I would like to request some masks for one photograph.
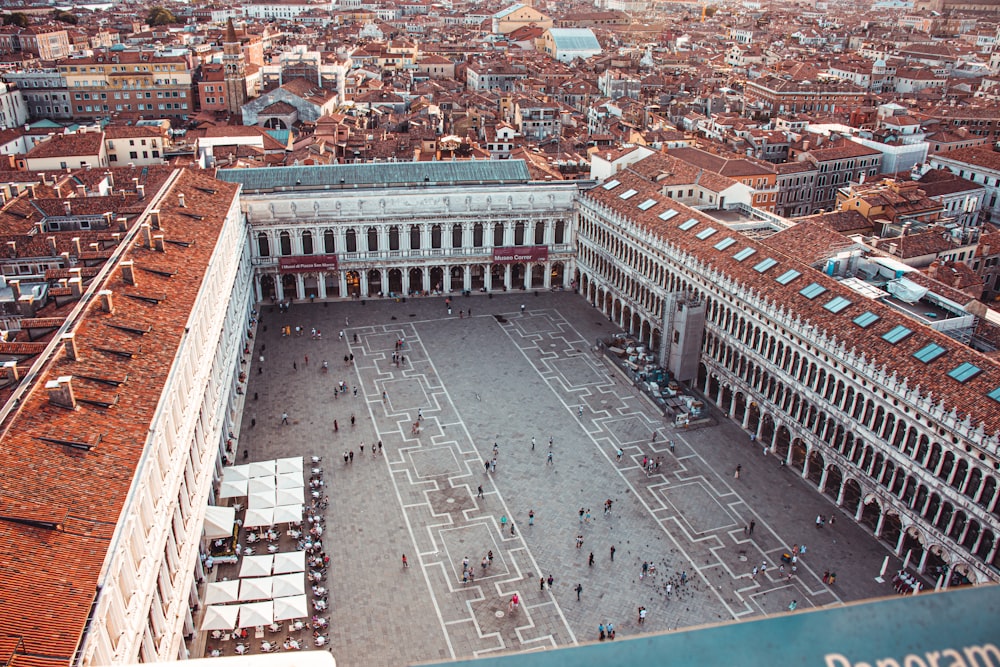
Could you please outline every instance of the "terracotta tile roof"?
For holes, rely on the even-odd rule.
[[[876,247],[888,253],[904,259],[936,254],[953,248],[952,243],[944,237],[940,230],[933,230],[900,237],[884,238],[877,243]],[[895,250],[890,250],[893,246]]]
[[[881,302],[863,297],[805,262],[799,252],[783,252],[760,241],[727,230],[724,224],[659,194],[649,180],[630,170],[624,170],[614,177],[621,183],[610,190],[598,186],[582,194],[583,199],[610,209],[653,236],[711,267],[725,277],[749,286],[761,297],[774,303],[840,341],[879,366],[885,365],[887,378],[895,372],[898,378],[906,378],[910,388],[921,387],[923,392],[932,391],[934,402],[944,400],[946,412],[956,411],[959,419],[970,416],[973,427],[982,423],[988,435],[1000,431],[1000,409],[988,393],[1000,387],[1000,364]],[[948,352],[926,365],[912,355],[931,342],[941,345]],[[954,381],[946,374],[964,362],[971,363],[983,371],[963,382]],[[904,325],[915,333],[894,345],[881,337],[898,325]],[[881,319],[865,328],[854,324],[853,319],[868,310]],[[823,306],[839,295],[852,303],[836,314]],[[799,292],[814,283],[826,290],[818,297],[809,300]],[[783,285],[775,279],[790,269],[800,272],[800,276]],[[754,269],[766,257],[778,262],[763,272]],[[754,250],[753,255],[741,262],[733,256],[744,248]],[[721,251],[714,246],[728,236],[737,242]],[[670,208],[679,214],[665,222],[658,216]],[[706,238],[698,238],[697,233],[709,227],[715,228],[717,232]],[[699,222],[686,232],[679,226],[692,218]],[[643,211],[637,207],[648,198],[658,202]],[[635,195],[623,200],[619,195],[628,189],[637,190]]]
[[[48,158],[64,156],[85,156],[96,155],[100,153],[104,139],[104,132],[81,132],[72,134],[57,134],[50,139],[36,144],[24,157],[28,159],[37,158]]]
[[[184,170],[158,205],[165,237],[190,243],[185,246],[170,244],[163,254],[133,243],[123,257],[150,271],[137,271],[138,286],[125,286],[119,270],[113,270],[104,287],[113,291],[114,314],[104,313],[97,302],[90,304],[74,328],[79,361],[70,360],[61,350],[46,363],[37,379],[38,387],[59,376],[74,376],[74,390],[80,398],[118,400],[109,408],[81,402],[74,411],[51,405],[44,390],[26,392],[16,411],[5,421],[0,454],[0,586],[0,636],[21,636],[41,666],[68,665],[84,631],[105,557],[148,433],[150,416],[155,410],[220,231],[222,217],[236,196],[238,186],[213,180],[206,172]],[[113,321],[153,327],[148,338],[107,325]],[[111,386],[84,378],[125,378],[125,384]],[[52,441],[91,442],[90,452]],[[136,293],[166,297],[156,303],[125,296]],[[113,354],[113,350],[138,351],[131,359]],[[185,193],[187,208],[180,209],[177,192]],[[19,655],[17,664],[34,664]]]

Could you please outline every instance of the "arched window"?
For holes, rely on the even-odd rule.
[[[286,231],[282,231],[279,236],[280,252],[281,256],[286,256],[291,255],[291,245],[290,234]]]
[[[330,254],[335,253],[335,236],[333,230],[326,230],[323,235],[324,239],[324,252]]]
[[[257,237],[258,245],[258,252],[259,256],[264,257],[270,256],[270,252],[269,241],[267,236],[265,232],[260,232]]]
[[[312,233],[309,231],[303,231],[302,236],[302,243],[303,255],[311,255],[314,253]]]
[[[555,224],[554,235],[554,244],[562,244],[566,242],[564,239],[565,231],[565,224],[563,220],[557,220]]]
[[[348,229],[346,233],[346,252],[351,253],[356,253],[358,250],[357,235],[355,229]]]
[[[544,244],[544,237],[545,223],[542,221],[535,222],[534,243],[535,245],[539,245]]]
[[[420,249],[421,245],[421,231],[419,226],[415,225],[410,227],[410,250],[416,250]]]
[[[368,252],[378,252],[378,230],[374,227],[369,227],[367,232],[368,242],[367,248]]]
[[[504,229],[502,223],[496,223],[494,226],[493,242],[493,246],[498,247],[502,247],[504,242]]]
[[[461,224],[454,224],[452,231],[452,248],[461,248],[463,244],[463,230]]]
[[[396,225],[390,227],[389,232],[389,251],[398,251],[400,248],[400,238],[399,229]]]
[[[519,221],[515,224],[514,235],[514,245],[520,246],[524,245],[525,239],[525,226],[523,221]]]
[[[431,247],[435,249],[440,249],[442,246],[442,229],[440,224],[434,224],[431,229]]]
[[[476,223],[474,226],[473,243],[473,247],[480,248],[484,246],[484,226],[480,223]]]

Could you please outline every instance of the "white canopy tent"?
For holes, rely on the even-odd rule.
[[[265,555],[245,556],[242,560],[239,575],[241,578],[252,577],[265,577],[270,575],[274,556],[270,554]]]
[[[246,481],[249,477],[249,465],[243,464],[245,465],[237,465],[223,468],[223,481]]]
[[[302,505],[304,502],[304,492],[302,486],[297,487],[299,488],[277,489],[275,492],[275,506],[292,505]]]
[[[274,554],[273,567],[273,573],[276,575],[299,572],[304,572],[305,568],[305,551],[296,551],[294,552],[283,552]]]
[[[275,461],[274,459],[266,461],[249,463],[249,477],[252,478],[272,476],[272,478],[275,474]]]
[[[271,589],[272,597],[276,598],[293,596],[305,594],[304,574],[300,573],[290,573],[271,577]]]
[[[303,473],[303,457],[289,457],[289,458],[276,459],[277,474],[290,473]]]
[[[234,602],[239,601],[239,579],[232,579],[234,580],[210,582],[206,586],[204,604],[209,605]],[[234,623],[227,626],[231,628],[235,627],[235,613],[234,615]]]
[[[252,495],[258,493],[264,493],[273,492],[276,487],[275,476],[269,476],[267,477],[259,477],[250,479],[248,483],[248,495]]]
[[[272,518],[274,524],[301,522],[303,514],[303,509],[302,505],[284,505],[273,508]]]
[[[250,494],[248,500],[248,509],[260,509],[273,508],[275,505],[275,490],[258,492]]]
[[[303,488],[304,484],[302,474],[303,473],[299,472],[297,473],[288,473],[278,474],[276,477],[276,485],[278,489],[298,488]]]
[[[247,480],[226,480],[224,479],[220,486],[219,497],[223,499],[235,497],[242,497],[247,495],[248,484]]]
[[[307,599],[305,595],[277,598],[273,600],[273,611],[275,623],[276,621],[305,618],[309,617]]]
[[[226,507],[210,505],[206,508],[206,515],[204,525],[204,529],[205,537],[209,539],[223,538],[232,536],[235,519],[235,509],[231,507]]]
[[[273,516],[274,512],[273,508],[249,508],[245,515],[243,524],[244,528],[252,528],[270,526],[274,524]]]
[[[239,605],[239,619],[238,628],[250,627],[268,625],[273,622],[273,600]]]
[[[202,622],[201,627],[201,631],[222,630],[231,630],[235,628],[240,608],[238,605],[227,606],[221,605],[207,606]]]
[[[250,577],[250,578],[240,578],[240,588],[239,601],[244,602],[249,602],[263,600],[267,600],[272,598],[272,577]]]

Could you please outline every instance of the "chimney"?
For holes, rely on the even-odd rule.
[[[150,222],[152,229],[157,230],[161,230],[160,221],[160,209],[155,209],[150,212]]]
[[[67,250],[59,254],[62,259],[64,263],[64,267],[70,267],[70,254]]]
[[[75,255],[78,257],[82,254],[81,241],[79,237],[73,237],[71,240]]]
[[[4,374],[8,380],[15,382],[20,381],[20,376],[17,361],[15,360],[12,360],[3,362],[3,368]]]
[[[157,251],[162,253],[165,252],[164,239],[164,234],[158,234],[153,237],[154,249]]]
[[[118,217],[116,220],[118,227],[119,231],[123,232],[128,230],[128,222],[126,217]]]
[[[38,304],[36,302],[34,295],[28,294],[23,294],[18,300],[18,310],[20,315],[25,318],[30,318],[35,316]]]
[[[20,298],[21,294],[20,285],[20,279],[13,279],[8,283],[12,290],[13,298],[16,302]]]
[[[178,193],[178,202],[180,207],[182,208],[186,208],[186,204],[185,195],[184,193]]]
[[[48,236],[47,239],[49,247],[50,252],[53,257],[59,255],[55,236]]]
[[[134,264],[132,260],[127,260],[122,262],[121,263],[121,267],[122,277],[125,283],[129,285],[135,286],[136,284],[134,268]]]
[[[64,205],[65,213],[66,216],[72,215],[72,207],[71,202],[67,200],[68,201],[64,201]]]
[[[113,294],[112,290],[100,290],[97,294],[100,299],[101,309],[105,312],[110,313],[114,313]]]
[[[72,376],[60,376],[58,379],[47,382],[45,387],[48,391],[50,404],[70,409],[76,409],[76,403],[72,385]]]
[[[113,213],[109,211],[104,213],[103,217],[105,222],[105,227],[110,229],[112,224],[113,218]]]
[[[109,188],[113,190],[115,184],[114,181],[114,175],[110,170],[105,172],[106,179],[108,183]]]
[[[76,361],[80,360],[77,352],[77,348],[75,342],[75,334],[71,333],[63,334],[62,338],[66,355],[69,359]]]
[[[36,189],[34,184],[33,184],[29,186],[28,187],[31,199],[34,199],[36,195]]]
[[[151,235],[151,228],[149,223],[143,223],[141,228],[143,239],[143,247],[148,248],[152,248]]]
[[[40,234],[45,232],[45,225],[44,221],[38,221],[34,223],[35,233]]]
[[[16,254],[17,247],[16,246],[16,242],[14,241],[7,241],[7,245],[8,245],[12,253]]]
[[[140,184],[138,185],[137,186],[137,193],[139,198],[142,199],[145,197],[145,189],[144,185]]]
[[[86,185],[82,184],[78,184],[76,188],[78,197],[87,197],[87,189]]]

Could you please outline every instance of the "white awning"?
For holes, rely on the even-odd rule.
[[[245,556],[242,560],[239,574],[240,578],[251,577],[265,577],[271,574],[273,559],[273,555],[267,554],[268,555]]]
[[[273,600],[266,600],[268,601],[239,605],[239,619],[238,628],[270,625],[273,621]]]
[[[234,580],[210,582],[206,586],[204,604],[209,605],[234,602],[239,601],[239,579],[232,579]],[[230,628],[236,627],[234,623],[227,626]]]
[[[235,519],[235,508],[210,505],[206,509],[206,515],[204,525],[204,529],[205,537],[209,539],[225,538],[232,536]]]
[[[275,621],[305,618],[309,617],[307,599],[305,595],[277,598],[273,600],[273,612]]]
[[[305,568],[305,551],[295,551],[293,552],[283,552],[274,554],[273,567],[273,573],[276,575],[298,572],[304,572]]]
[[[238,605],[228,606],[218,605],[216,606],[207,606],[204,617],[202,618],[201,631],[222,630],[231,630],[235,628],[240,608]]]

